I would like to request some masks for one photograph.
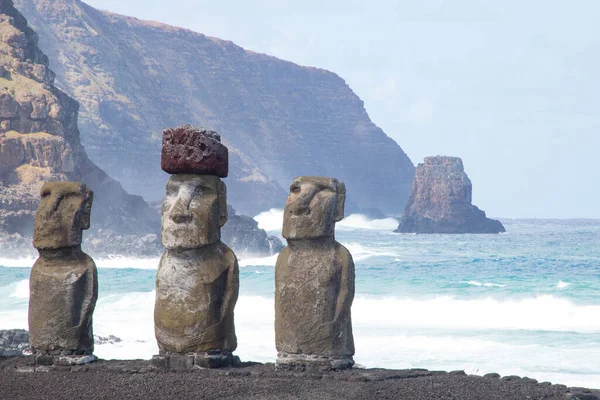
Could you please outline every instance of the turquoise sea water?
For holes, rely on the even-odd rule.
[[[600,387],[600,221],[530,221],[524,220],[504,221],[508,233],[497,235],[410,235],[393,233],[395,220],[370,221],[360,216],[351,216],[338,225],[337,239],[352,252],[356,265],[356,295],[352,310],[357,362],[367,367],[457,369],[476,374],[495,372],[505,375],[513,374],[570,385]],[[152,316],[154,280],[158,259],[141,260],[116,257],[108,260],[96,260],[99,270],[100,295],[94,318],[95,334],[102,336],[115,335],[123,342],[97,346],[96,353],[103,358],[148,358],[157,352],[153,336]],[[273,361],[276,355],[273,330],[273,276],[275,260],[275,256],[261,259],[240,258],[240,296],[236,309],[236,326],[239,344],[237,352],[244,360]],[[0,258],[0,328],[27,328],[28,277],[32,260],[4,260]],[[256,217],[266,229],[277,229],[281,221],[279,212],[273,211]]]

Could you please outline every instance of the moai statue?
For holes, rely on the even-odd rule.
[[[38,363],[70,365],[90,362],[96,360],[93,355],[94,345],[92,318],[98,294],[97,270],[94,261],[81,250],[82,230],[89,228],[93,194],[84,184],[75,182],[50,182],[43,185],[41,192],[41,200],[35,215],[33,245],[39,252],[39,257],[32,268],[30,278],[30,294],[28,315],[31,347]]]
[[[163,131],[162,170],[172,174],[166,186],[166,195],[162,208],[162,243],[166,250],[161,258],[156,277],[156,298],[154,316],[155,334],[161,354],[155,357],[155,362],[174,369],[186,369],[196,365],[200,367],[219,367],[230,366],[240,360],[231,354],[237,346],[234,322],[234,308],[238,297],[239,285],[239,271],[237,259],[233,252],[221,240],[221,228],[227,221],[226,187],[220,178],[228,175],[228,150],[220,141],[218,133],[186,125],[181,127]]]
[[[355,270],[352,257],[348,250],[334,239],[335,222],[344,219],[345,185],[334,178],[304,176],[295,178],[290,188],[290,192],[285,206],[282,233],[288,244],[278,256],[275,269],[275,328],[276,346],[278,353],[277,368],[284,369],[344,369],[353,367],[354,346],[350,310],[354,295]]]

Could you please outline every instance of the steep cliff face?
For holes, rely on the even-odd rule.
[[[417,166],[410,196],[399,226],[396,232],[429,233],[497,233],[506,231],[499,221],[487,218],[485,212],[472,205],[472,183],[465,172],[462,160],[456,157],[444,157],[438,156],[425,158],[425,162]]]
[[[38,36],[27,25],[26,19],[14,8],[11,0],[0,0],[0,229],[8,233],[30,234],[32,227],[32,217],[39,200],[39,190],[43,182],[53,180],[68,180],[83,181],[97,193],[92,214],[93,226],[98,229],[109,229],[129,234],[157,229],[157,220],[141,197],[127,194],[119,184],[110,178],[89,160],[81,144],[77,125],[78,103],[54,86],[54,74],[48,67],[48,59],[37,46]]]
[[[232,173],[227,182],[230,202],[243,213],[252,215],[272,207],[282,207],[289,184],[296,175],[320,175],[336,177],[348,186],[349,202],[363,208],[376,208],[390,214],[400,214],[414,174],[414,167],[401,148],[370,121],[362,102],[339,76],[325,70],[303,67],[268,56],[247,51],[232,43],[182,29],[99,11],[77,0],[16,0],[17,4],[42,37],[42,47],[52,57],[60,86],[81,102],[82,140],[91,158],[134,193],[156,200],[163,195],[160,183],[167,180],[159,168],[160,132],[166,127],[186,123],[201,125],[221,132],[231,153],[239,155],[230,160]]]

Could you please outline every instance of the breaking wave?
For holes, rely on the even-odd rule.
[[[357,229],[376,230],[395,230],[398,226],[398,222],[395,218],[375,219],[370,219],[364,215],[360,214],[351,214],[336,224],[336,227],[347,230]],[[283,221],[283,209],[271,209],[255,216],[254,218],[258,223],[259,228],[272,232],[274,231],[281,232]]]

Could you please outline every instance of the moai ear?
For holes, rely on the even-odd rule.
[[[219,214],[219,226],[222,227],[226,223],[228,218],[227,203],[227,198],[226,194],[227,192],[226,185],[223,181],[219,181],[218,186],[218,192]]]
[[[337,186],[336,207],[334,218],[334,221],[337,222],[341,221],[344,217],[344,209],[346,194],[346,188],[344,182],[338,182]]]
[[[82,195],[84,196],[84,201],[82,206],[83,214],[81,220],[81,224],[80,228],[85,230],[90,228],[91,212],[94,194],[91,190],[84,186],[82,187],[83,191]]]

